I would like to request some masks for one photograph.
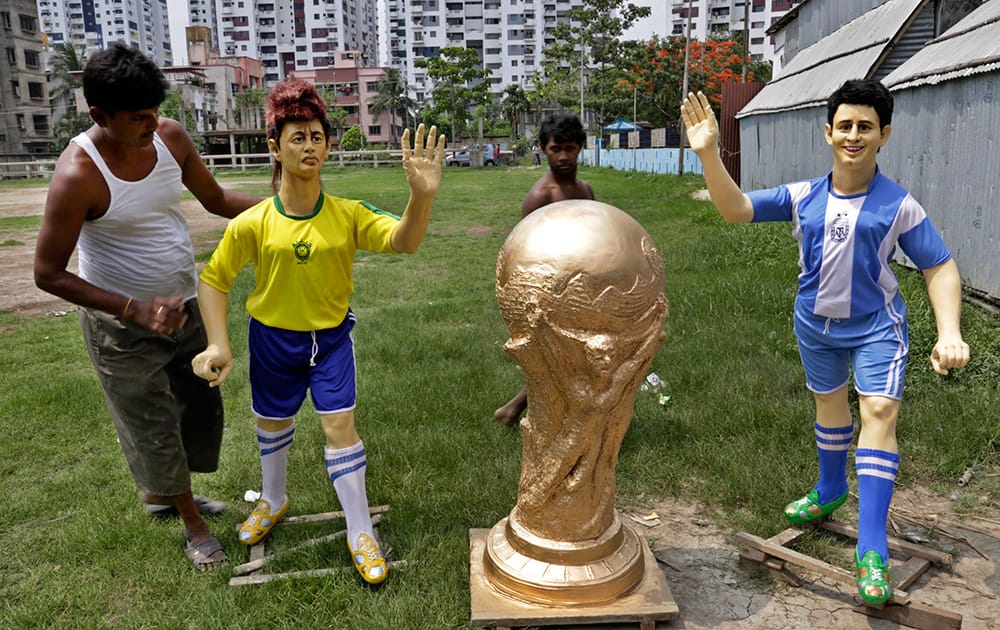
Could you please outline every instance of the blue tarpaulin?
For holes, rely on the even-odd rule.
[[[604,131],[615,132],[625,132],[641,130],[641,127],[621,117],[616,121],[607,125],[602,128]]]

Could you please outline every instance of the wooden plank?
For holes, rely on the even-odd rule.
[[[270,573],[258,573],[230,578],[229,586],[241,586],[267,583],[273,581],[306,577],[318,577],[337,574],[345,572],[356,572],[353,566],[349,567],[341,567],[327,568],[311,570],[269,574]],[[387,563],[389,570],[397,570],[406,566],[406,561],[402,560]]]
[[[772,577],[786,582],[796,587],[800,587],[802,583],[797,576],[784,566],[784,562],[762,553],[756,550],[747,550],[740,553],[739,566],[744,569],[753,570],[768,574]],[[758,557],[762,558],[761,560],[755,559]]]
[[[928,570],[932,563],[927,559],[912,557],[900,566],[892,569],[891,573],[896,588],[906,589],[922,575]]]
[[[277,526],[326,521],[340,518],[344,518],[344,513],[340,511],[322,513],[287,517],[277,523]],[[382,514],[389,511],[389,505],[382,505],[378,506],[373,506],[369,508],[370,515]]]
[[[737,540],[748,546],[773,556],[814,571],[827,577],[848,585],[855,586],[856,580],[853,573],[785,547],[772,544],[765,540],[751,534],[740,532],[735,536]],[[900,589],[895,589],[890,601],[897,604],[905,604],[909,602],[909,594]]]
[[[853,607],[853,611],[869,616],[889,620],[901,625],[924,630],[960,630],[962,623],[962,615],[951,611],[937,608],[916,602],[911,602],[904,606],[888,605],[880,609],[857,605]]]
[[[811,531],[810,529],[788,528],[769,538],[767,542],[782,546],[786,546],[794,543]]]
[[[952,568],[953,560],[951,554],[940,552],[927,547],[889,536],[888,541],[888,548],[892,551],[900,552],[908,556],[923,558],[948,568]],[[825,520],[819,525],[824,529],[857,540],[857,527],[838,521]]]
[[[246,563],[235,566],[233,569],[234,575],[242,575],[254,572],[262,568],[273,560],[316,545],[337,540],[346,537],[346,530],[340,530],[336,532],[315,538],[309,539],[297,545],[284,549],[276,550],[269,556],[256,558]],[[373,526],[378,524],[382,516],[381,514],[377,514],[371,518]]]

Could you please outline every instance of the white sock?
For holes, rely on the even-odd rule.
[[[261,499],[267,501],[272,513],[284,505],[287,498],[286,491],[288,453],[294,436],[294,423],[279,431],[265,431],[257,425],[256,430],[261,461],[262,479],[262,488]]]
[[[363,443],[360,439],[356,444],[342,449],[324,448],[325,464],[345,515],[348,539],[352,548],[356,548],[358,536],[362,533],[366,533],[374,539],[374,534],[371,521],[365,483],[366,453]]]

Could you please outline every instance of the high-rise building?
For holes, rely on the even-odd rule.
[[[463,47],[477,50],[485,68],[491,69],[491,92],[499,95],[508,85],[517,84],[529,89],[532,73],[541,66],[545,44],[552,41],[550,30],[561,20],[567,20],[569,11],[583,6],[583,0],[387,0],[388,65],[397,68],[405,78],[415,98],[420,102],[428,98],[433,87],[424,70],[415,66],[415,60],[436,56],[444,47]]]
[[[0,46],[3,50],[3,55],[0,59],[0,153],[10,157],[28,159],[28,154],[47,153],[53,138],[45,68],[43,62],[43,34],[39,29],[38,11],[34,0],[11,0],[4,3],[0,9]]]
[[[683,37],[687,31],[689,10],[690,10],[690,34],[693,39],[704,41],[713,33],[726,32],[741,36],[745,29],[745,20],[749,22],[748,49],[751,58],[755,60],[770,60],[773,55],[773,44],[765,32],[771,25],[791,9],[802,2],[802,0],[671,0],[671,32],[665,35]]]
[[[160,66],[169,66],[173,64],[167,4],[167,0],[37,0],[37,8],[42,30],[46,35],[50,45],[69,42],[80,52],[86,54],[107,48],[114,41],[123,41],[141,51]]]
[[[271,86],[285,79],[294,71],[320,69],[336,65],[336,51],[360,51],[363,65],[373,67],[378,65],[377,0],[339,0],[334,2],[314,0],[188,0],[191,25],[211,27],[222,55],[255,57],[264,65],[266,86]]]

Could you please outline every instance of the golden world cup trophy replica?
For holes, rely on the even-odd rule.
[[[615,510],[615,472],[619,449],[633,413],[634,398],[665,335],[663,327],[667,315],[663,263],[649,235],[631,216],[608,204],[587,200],[568,200],[547,205],[524,218],[510,234],[499,255],[496,274],[497,298],[510,338],[503,348],[523,368],[530,409],[520,425],[523,448],[517,503],[509,515],[490,529],[471,529],[470,580],[473,624],[510,626],[639,621],[646,623],[676,618],[678,609],[645,541]]]

